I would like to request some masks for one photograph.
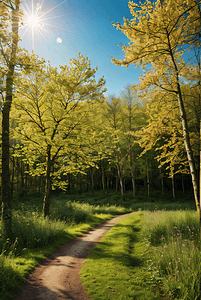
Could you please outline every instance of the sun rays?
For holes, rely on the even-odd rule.
[[[36,38],[36,34],[38,37],[39,35],[43,37],[43,39],[47,40],[47,37],[51,34],[50,29],[51,27],[55,27],[55,26],[51,21],[52,19],[60,17],[62,16],[57,15],[53,15],[49,13],[54,12],[56,8],[68,0],[63,1],[57,5],[45,11],[45,7],[44,2],[43,0],[37,3],[33,0],[29,1],[30,0],[25,0],[22,3],[24,17],[23,15],[23,22],[21,39],[25,37],[25,35],[27,35],[31,36],[32,49],[34,52],[34,47]],[[45,4],[48,4],[48,0],[47,3]]]

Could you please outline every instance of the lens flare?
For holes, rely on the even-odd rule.
[[[62,43],[62,39],[59,37],[58,36],[57,41],[58,43]]]
[[[32,49],[34,52],[34,48],[35,38],[36,34],[41,35],[42,35],[45,40],[46,40],[45,35],[47,36],[51,35],[50,34],[48,29],[51,27],[59,27],[54,25],[50,23],[52,22],[47,22],[51,19],[61,17],[57,15],[55,17],[48,14],[53,11],[59,6],[66,2],[68,0],[65,0],[53,7],[48,10],[44,11],[43,2],[44,4],[43,0],[40,4],[35,2],[37,1],[31,0],[31,5],[27,5],[29,1],[24,1],[23,6],[23,12],[24,16],[23,21],[23,26],[22,28],[24,32],[20,39],[22,39],[25,34],[28,33],[31,35],[32,39]],[[57,40],[58,43],[62,43],[62,39],[58,37]]]

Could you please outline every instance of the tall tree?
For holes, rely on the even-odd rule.
[[[175,1],[169,0],[157,0],[154,4],[147,0],[144,4],[137,4],[132,1],[128,3],[133,18],[130,20],[124,20],[123,26],[119,23],[115,25],[117,29],[121,30],[130,40],[129,45],[122,48],[125,53],[125,60],[112,59],[112,61],[118,65],[127,66],[134,62],[137,66],[141,65],[144,69],[148,66],[148,70],[141,78],[142,83],[141,88],[147,89],[154,85],[162,92],[169,92],[176,95],[183,131],[184,142],[189,164],[193,185],[195,201],[198,213],[199,222],[201,223],[200,205],[198,195],[198,185],[197,174],[190,140],[183,95],[181,88],[182,76],[182,70],[184,63],[182,56],[186,49],[188,49],[190,38],[197,36],[200,32],[200,16],[199,12],[200,0],[179,0]]]
[[[19,14],[20,4],[20,0],[13,1],[9,0],[7,1],[0,1],[0,13],[1,17],[0,34],[0,72],[1,78],[2,114],[2,210],[2,218],[4,226],[6,237],[11,238],[12,236],[12,217],[11,208],[12,198],[10,182],[9,159],[9,129],[10,113],[13,96],[13,92],[14,72],[16,65],[16,61],[18,46],[18,42],[19,38],[18,34],[20,18],[20,12]]]
[[[20,84],[17,89],[18,92],[14,102],[18,112],[18,120],[19,126],[18,131],[24,139],[24,142],[31,153],[38,153],[43,159],[43,163],[39,163],[39,168],[43,167],[42,173],[45,171],[46,181],[43,209],[44,217],[49,216],[50,199],[52,187],[52,182],[54,171],[58,171],[59,164],[57,164],[60,157],[66,156],[66,161],[60,170],[69,169],[69,160],[71,164],[73,162],[68,157],[80,156],[81,149],[81,145],[83,141],[80,137],[80,132],[87,131],[85,127],[86,123],[85,120],[88,113],[89,105],[92,110],[91,102],[99,101],[103,96],[105,80],[101,77],[96,83],[95,76],[97,68],[92,69],[88,58],[84,58],[80,53],[76,59],[72,59],[68,65],[60,66],[60,73],[57,69],[50,66],[41,65],[29,72],[23,71],[18,81]]]

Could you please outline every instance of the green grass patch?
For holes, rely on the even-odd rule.
[[[149,271],[147,270],[144,257],[146,249],[146,247],[141,237],[141,226],[143,217],[138,213],[132,213],[131,215],[118,222],[94,248],[88,256],[84,268],[80,271],[82,281],[84,281],[83,285],[87,292],[94,300],[121,299],[157,299],[157,295],[151,291],[152,287],[152,283]]]
[[[132,214],[116,224],[92,251],[85,262],[85,266],[80,273],[84,288],[93,300],[118,299],[142,299],[150,300],[155,299],[184,300],[201,299],[201,293],[200,289],[201,275],[200,243],[198,231],[198,227],[197,212],[193,211],[182,210],[174,211],[157,210],[152,212],[148,211],[143,211]]]

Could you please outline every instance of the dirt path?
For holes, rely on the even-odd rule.
[[[83,291],[82,283],[79,278],[79,271],[83,268],[83,263],[89,253],[92,249],[101,239],[115,224],[117,222],[130,214],[126,214],[112,219],[102,224],[97,226],[80,237],[72,240],[67,243],[50,255],[44,262],[37,266],[34,272],[29,277],[26,284],[23,286],[21,294],[15,300],[61,300],[66,299],[75,300],[88,300],[92,299]]]

